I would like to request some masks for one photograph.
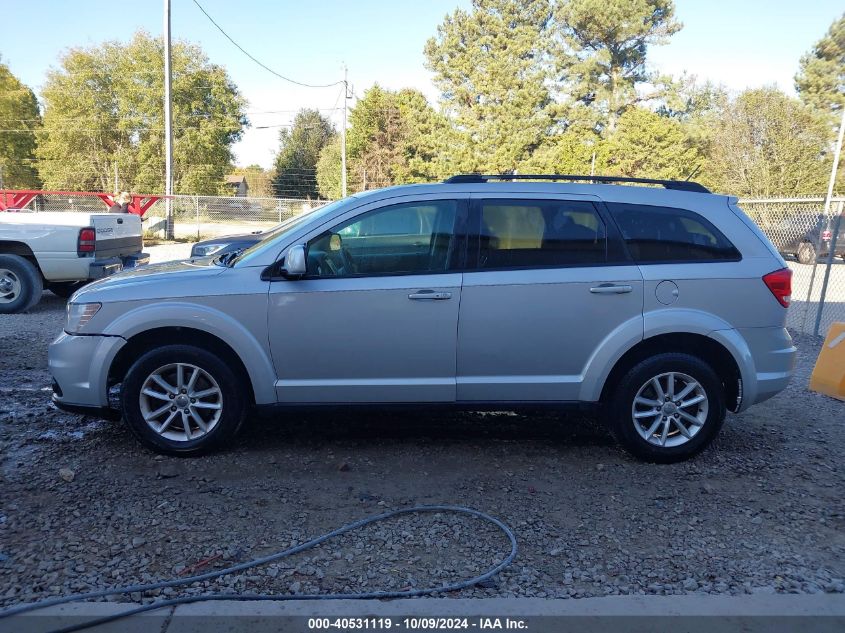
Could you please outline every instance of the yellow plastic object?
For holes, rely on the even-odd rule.
[[[836,322],[831,325],[811,376],[810,383],[811,390],[845,401],[845,322]]]

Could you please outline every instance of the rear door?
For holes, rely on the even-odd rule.
[[[577,401],[583,376],[592,355],[608,335],[624,324],[642,336],[643,279],[637,266],[628,261],[617,232],[598,199],[592,196],[546,197],[521,195],[474,198],[471,204],[470,225],[474,236],[469,240],[458,327],[457,392],[458,401]]]

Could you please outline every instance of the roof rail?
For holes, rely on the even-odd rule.
[[[470,183],[483,183],[493,180],[507,181],[520,180],[575,181],[584,181],[594,183],[631,183],[659,185],[671,190],[704,193],[711,193],[708,189],[699,183],[692,181],[685,181],[643,178],[612,176],[570,175],[558,174],[486,174],[474,173],[472,174],[459,174],[446,179],[444,183],[453,184]]]

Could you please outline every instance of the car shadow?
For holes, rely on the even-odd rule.
[[[307,443],[334,441],[425,440],[445,443],[482,440],[537,441],[578,446],[599,445],[603,446],[616,444],[609,431],[596,419],[585,414],[542,411],[537,413],[491,412],[462,412],[439,410],[382,410],[334,409],[330,411],[298,412],[282,412],[250,417],[239,437],[239,442],[245,449]]]

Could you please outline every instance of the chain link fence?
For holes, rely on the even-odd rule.
[[[826,212],[823,198],[781,198],[741,200],[740,206],[758,225],[784,257],[793,272],[791,305],[788,315],[788,326],[803,333],[824,335],[834,321],[845,321],[845,212],[845,198],[833,198]]]
[[[801,332],[813,334],[824,334],[833,322],[845,320],[845,198],[833,198],[826,212],[823,197],[811,198],[780,198],[741,200],[739,205],[756,222],[785,258],[793,272],[792,304],[788,314],[788,326]],[[229,234],[247,233],[268,228],[286,219],[324,204],[324,200],[240,197],[192,196],[178,195],[171,199],[175,239],[190,241]],[[25,210],[102,212],[108,209],[96,195],[77,195],[41,194],[29,204]],[[144,215],[145,236],[150,239],[160,239],[166,236],[166,206],[164,200],[159,200]]]

